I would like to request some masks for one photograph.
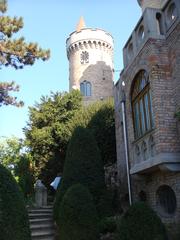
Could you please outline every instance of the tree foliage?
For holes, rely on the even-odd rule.
[[[31,43],[33,42],[27,43],[24,38],[25,37],[21,37],[16,39],[11,37],[16,33],[23,27],[23,21],[22,17],[15,17],[3,16],[7,9],[7,4],[5,0],[0,2],[0,14],[1,12],[0,19],[0,66],[12,67],[16,69],[21,69],[27,65],[33,65],[37,59],[41,59],[44,61],[48,59],[50,55],[50,50],[44,50],[40,47],[39,47],[37,43]],[[14,91],[18,91],[20,87],[13,82],[8,83],[4,82],[0,82],[0,106],[5,105],[9,105],[9,104],[18,106],[22,106],[22,101],[17,102],[16,97],[9,95],[9,92]]]
[[[81,96],[79,91],[73,91],[70,93],[51,93],[51,96],[47,97],[42,97],[40,103],[36,103],[34,107],[29,107],[29,119],[27,127],[24,129],[26,137],[26,143],[28,146],[33,157],[34,161],[36,161],[37,171],[40,176],[44,181],[45,183],[49,184],[59,171],[62,171],[64,162],[65,154],[67,148],[67,144],[71,135],[71,132],[68,126],[69,121],[74,115],[81,107]]]
[[[34,170],[32,164],[32,159],[30,153],[24,147],[24,143],[22,140],[15,137],[11,137],[9,138],[1,139],[0,142],[0,163],[8,169],[15,176],[18,183],[25,197],[29,196],[27,195],[32,195],[33,191],[33,185],[34,177],[33,179]]]
[[[16,167],[18,162],[20,161],[21,155],[21,150],[23,146],[23,144],[22,140],[19,139],[13,136],[13,137],[3,139],[2,137],[0,140],[0,163],[4,166],[10,170],[12,170]]]
[[[96,209],[93,200],[92,196],[86,187],[80,184],[76,184],[70,187],[64,196],[61,204],[58,210],[59,215],[60,215],[58,223],[59,235],[61,240],[98,240],[98,226],[97,228],[98,219]]]
[[[73,133],[77,126],[81,126],[91,130],[97,142],[104,164],[112,163],[116,161],[115,126],[113,100],[94,103],[87,107],[83,107],[81,103],[81,96],[79,91],[73,91],[70,93],[52,93],[50,97],[42,97],[41,102],[32,107],[29,108],[29,119],[27,127],[25,129],[27,144],[30,148],[31,154],[33,155],[33,159],[37,162],[37,170],[41,177],[48,186],[49,184],[59,171],[63,171],[64,164],[67,145]]]
[[[17,102],[17,97],[10,96],[9,93],[10,92],[18,92],[19,90],[19,85],[16,85],[14,81],[10,82],[0,82],[0,108],[3,105],[13,105],[19,107],[23,106],[24,105],[23,101],[21,101]]]

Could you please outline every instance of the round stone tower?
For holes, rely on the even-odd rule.
[[[167,0],[137,0],[142,9],[143,12],[146,8],[152,8],[161,9],[165,2],[167,2]]]
[[[66,42],[67,55],[69,62],[69,85],[70,91],[73,89],[79,89],[83,96],[84,103],[88,104],[94,101],[106,99],[107,98],[113,96],[113,39],[111,35],[107,32],[101,29],[86,28],[84,21],[82,17],[81,17],[76,29],[76,31],[72,32]]]

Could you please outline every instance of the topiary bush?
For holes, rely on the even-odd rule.
[[[118,227],[118,234],[117,240],[167,240],[167,236],[166,232],[165,227],[158,216],[157,215],[153,210],[144,203],[140,202],[142,203],[136,203],[130,207],[123,217],[122,218]]]
[[[76,184],[70,187],[64,196],[58,210],[59,218],[58,224],[59,236],[59,240],[97,240],[98,238],[98,226],[97,228],[98,219],[96,209],[93,200],[92,196],[86,187],[80,184]]]
[[[68,188],[75,184],[80,183],[87,187],[93,196],[95,204],[97,204],[105,188],[104,172],[102,159],[101,158],[100,153],[95,140],[93,136],[90,131],[86,129],[78,126],[75,130],[70,142],[68,146],[65,163],[62,180],[56,194],[56,198],[54,206],[54,211],[55,221],[58,217],[57,214],[57,210],[62,199],[64,195]]]
[[[0,239],[3,240],[29,240],[31,239],[30,234],[27,211],[26,210],[23,196],[19,189],[19,188],[15,180],[12,176],[10,172],[1,165],[0,166]]]
[[[112,233],[114,233],[117,229],[117,220],[113,217],[108,217],[101,219],[101,221],[99,223],[99,230],[101,234]]]
[[[33,197],[34,192],[34,188],[33,183],[34,185],[34,179],[32,170],[30,164],[30,160],[24,156],[22,156],[17,164],[16,168],[15,169],[15,175],[18,176],[18,183],[23,193],[25,198],[28,199]]]

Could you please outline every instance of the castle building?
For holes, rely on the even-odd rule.
[[[115,86],[115,100],[117,152],[117,161],[121,195],[122,199],[125,199],[124,194],[128,193],[127,174],[126,163],[129,163],[129,170],[130,180],[129,189],[131,190],[133,202],[138,200],[145,201],[156,211],[163,221],[170,228],[172,233],[175,232],[175,226],[180,223],[180,123],[174,115],[180,107],[180,0],[137,0],[142,9],[142,15],[124,47],[123,52],[124,67]],[[127,135],[123,134],[123,127],[126,122],[127,127],[126,130]],[[122,103],[125,103],[125,110],[123,116]],[[128,153],[127,155],[125,146],[127,146]],[[122,121],[124,116],[127,121]]]
[[[113,39],[111,35],[107,32],[101,29],[86,28],[85,24],[84,19],[81,17],[76,29],[76,31],[72,32],[66,42],[67,55],[69,62],[69,85],[70,91],[73,89],[78,89],[81,91],[85,105],[94,102],[94,101],[106,99],[113,96]]]

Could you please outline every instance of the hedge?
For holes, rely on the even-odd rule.
[[[69,187],[70,187],[74,184],[80,183],[87,187],[93,196],[94,201],[96,205],[97,205],[101,198],[102,193],[104,193],[105,185],[103,164],[97,144],[93,136],[90,131],[86,129],[78,126],[75,130],[70,142],[68,146],[65,163],[62,180],[60,185],[57,191],[55,204],[54,207],[54,212],[55,220],[57,220],[57,210],[62,198]]]
[[[6,169],[1,165],[0,166],[0,239],[3,240],[29,240],[31,239],[29,226],[28,217],[23,196],[15,180],[9,171]]]
[[[131,206],[122,218],[119,225],[118,230],[118,236],[117,240],[167,240],[167,236],[166,232],[165,227],[161,221],[161,220],[153,210],[148,206],[144,203],[140,202]]]
[[[63,198],[58,211],[59,217],[58,225],[59,233],[59,240],[98,240],[98,228],[97,226],[98,220],[96,209],[93,200],[92,196],[86,187],[80,184],[76,184],[71,187],[67,191]]]

